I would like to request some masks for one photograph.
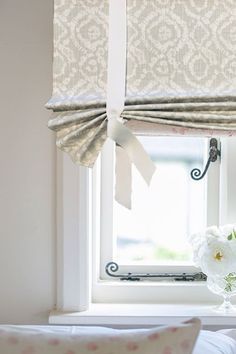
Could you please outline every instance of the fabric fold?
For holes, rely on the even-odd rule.
[[[139,97],[135,98],[133,97],[125,99],[125,105],[121,116],[123,123],[119,128],[115,122],[116,129],[114,133],[114,125],[110,132],[110,136],[120,145],[128,149],[130,136],[131,133],[127,131],[126,125],[134,132],[140,133],[143,130],[138,126],[148,122],[151,127],[145,126],[145,133],[152,135],[183,135],[183,127],[186,131],[184,135],[188,134],[198,136],[204,135],[209,136],[215,135],[220,136],[236,136],[236,97],[234,102],[232,97],[211,97],[199,98],[201,97],[164,98],[155,97],[143,99]],[[68,110],[61,111],[56,109],[48,123],[49,128],[57,132],[57,146],[64,151],[70,154],[73,160],[86,166],[92,167],[108,135],[107,132],[107,118],[105,101],[99,103],[97,108],[86,105],[86,109],[82,109],[83,105],[81,102],[77,103],[77,110]],[[128,155],[133,160],[131,149]],[[120,138],[117,137],[117,129],[119,132]],[[144,179],[149,180],[147,176]],[[129,139],[126,138],[128,133]],[[84,152],[89,149],[87,153]]]

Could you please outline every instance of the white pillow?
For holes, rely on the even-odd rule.
[[[196,345],[194,349],[193,354],[235,354],[236,352],[236,341],[232,338],[228,337],[228,336],[218,332],[205,331],[201,331],[199,336],[198,337]],[[223,331],[227,333],[227,330]]]
[[[10,326],[0,326],[0,353],[3,354],[133,354],[191,354],[200,329],[200,320],[193,319],[180,325],[169,327],[161,327],[149,329],[135,330],[120,330],[82,327],[76,328],[76,330],[66,332],[62,330],[51,330],[47,326],[48,330],[30,327]]]

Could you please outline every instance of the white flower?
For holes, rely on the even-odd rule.
[[[235,254],[230,246],[230,242],[221,238],[214,238],[209,239],[201,245],[198,251],[198,262],[203,272],[208,275],[226,275],[232,272],[235,272],[236,268],[236,258]]]
[[[193,259],[196,265],[201,268],[203,272],[209,276],[225,276],[231,273],[236,273],[236,224],[230,224],[219,227],[214,226],[208,227],[205,231],[191,236],[190,240],[193,250]]]
[[[221,233],[218,227],[216,226],[210,226],[212,227],[208,227],[205,232],[205,237],[207,240],[212,239],[217,239],[221,237]]]
[[[205,246],[207,247],[208,243],[215,239],[215,240],[219,239],[221,235],[219,230],[216,226],[212,226],[210,227],[209,227],[203,232],[191,235],[190,239],[189,237],[189,242],[190,242],[193,249],[193,259],[194,263],[198,266],[201,266],[201,262],[200,253],[199,254],[200,248],[201,248]]]

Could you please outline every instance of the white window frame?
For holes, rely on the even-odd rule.
[[[94,231],[100,229],[100,220],[95,220],[91,231],[90,215],[95,212],[94,207],[89,207],[91,199],[90,186],[95,183],[91,178],[91,172],[85,168],[75,166],[66,155],[58,152],[57,169],[58,180],[57,187],[58,196],[57,207],[58,232],[57,253],[57,309],[64,311],[85,311],[91,303],[111,302],[160,303],[170,302],[167,296],[167,292],[174,289],[175,303],[183,303],[183,291],[188,291],[188,300],[184,299],[184,303],[188,302],[207,303],[215,301],[215,297],[208,292],[204,284],[186,284],[182,285],[176,284],[172,285],[160,284],[126,284],[119,282],[113,282],[99,279],[97,262],[91,261],[98,252],[99,244],[93,242],[92,248],[91,236]],[[221,224],[235,222],[236,198],[236,167],[234,153],[236,149],[236,139],[225,138],[221,139],[222,147],[222,161],[220,166],[222,179],[220,185],[219,203],[220,207],[219,218]],[[92,197],[98,198],[98,194]]]
[[[97,226],[94,230],[94,243],[97,238],[100,238],[101,247],[100,248],[100,275],[101,279],[112,279],[105,273],[105,267],[108,262],[113,261],[113,253],[114,249],[113,245],[114,239],[113,219],[114,187],[112,183],[114,179],[113,173],[114,173],[114,160],[114,143],[110,140],[108,140],[105,145],[101,155],[101,160],[96,167],[93,174],[93,178],[95,182],[93,186],[93,192],[97,195],[93,202],[95,206],[96,213],[93,218],[101,220],[99,233]],[[215,225],[219,223],[219,196],[220,174],[220,160],[218,159],[215,163],[210,165],[208,172],[205,177],[206,183],[206,191],[207,205],[205,219],[207,225]],[[179,272],[197,272],[196,267],[190,266],[177,265],[173,266],[169,265],[160,266],[139,265],[141,266],[122,265],[119,271],[123,273],[134,272],[146,273],[149,272],[168,272],[172,273]],[[209,146],[210,138],[206,145],[206,159],[209,155]],[[98,197],[100,190],[101,188],[101,197],[99,201]],[[207,164],[205,160],[204,165]]]
[[[124,302],[165,302],[186,303],[183,293],[187,290],[190,296],[187,301],[191,302],[204,301],[212,301],[212,296],[208,292],[205,283],[200,282],[196,283],[186,283],[180,282],[176,283],[164,282],[127,283],[115,282],[105,273],[105,267],[108,262],[113,261],[113,243],[114,239],[113,232],[112,207],[114,199],[113,194],[113,174],[114,169],[110,168],[114,163],[114,149],[112,141],[108,141],[102,153],[100,164],[98,163],[94,171],[93,176],[95,183],[93,190],[96,196],[93,202],[96,213],[93,219],[101,221],[100,228],[96,227],[93,228],[93,258],[94,262],[93,273],[93,287],[92,291],[93,297],[93,301],[98,303],[107,302],[123,303]],[[206,213],[207,225],[219,224],[219,186],[220,162],[218,161],[211,166],[207,176],[207,199],[211,198],[211,204],[215,207],[211,208],[207,207]],[[152,272],[195,272],[199,271],[195,266],[153,266],[143,265],[139,266],[123,265],[119,267],[119,272],[125,274],[129,272],[143,273]],[[101,184],[101,200],[98,198],[100,190]],[[169,290],[175,288],[174,292]]]

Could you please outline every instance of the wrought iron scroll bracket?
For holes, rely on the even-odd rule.
[[[205,281],[206,279],[206,275],[201,272],[191,273],[142,273],[144,274],[138,273],[133,273],[129,272],[125,274],[121,274],[117,273],[119,271],[119,267],[117,263],[113,262],[110,262],[106,264],[105,270],[107,274],[111,277],[120,279],[122,281],[139,281],[143,279],[146,279],[157,278],[157,280],[164,280],[185,281]]]
[[[219,147],[218,146],[219,143],[218,143],[217,139],[213,138],[210,139],[209,154],[208,160],[207,162],[204,170],[202,173],[199,168],[194,168],[191,172],[191,178],[195,180],[201,180],[206,174],[211,163],[217,161],[218,157],[220,158],[221,154],[221,151]]]

